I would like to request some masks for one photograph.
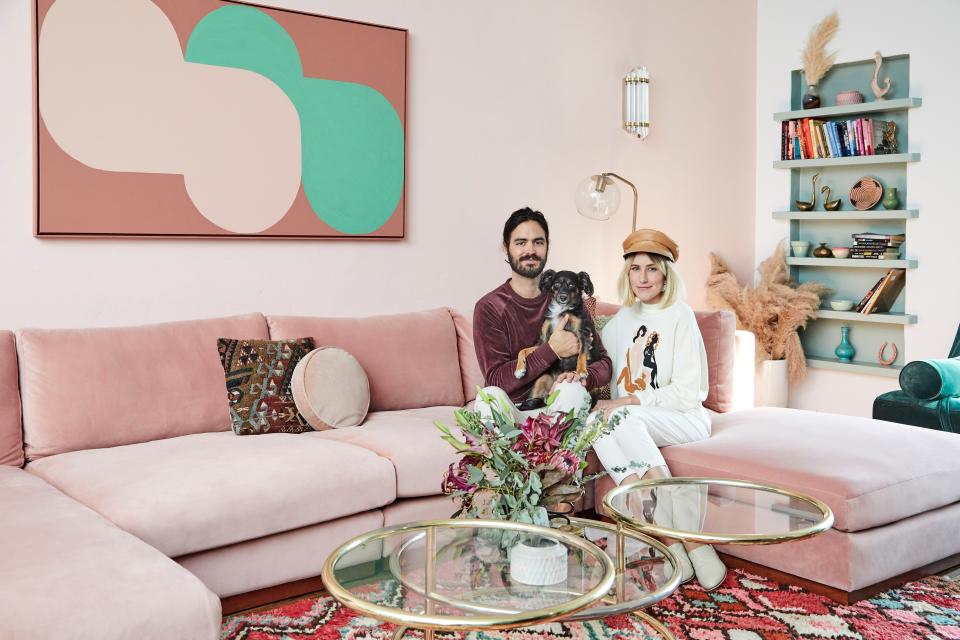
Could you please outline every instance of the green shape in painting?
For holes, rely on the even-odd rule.
[[[319,218],[338,231],[350,234],[369,234],[380,227],[393,215],[402,194],[404,175],[404,151],[403,128],[397,112],[383,95],[371,87],[362,84],[304,77],[300,55],[291,37],[276,21],[260,10],[252,7],[228,5],[207,14],[195,27],[187,44],[185,59],[190,62],[245,69],[266,76],[285,92],[297,110],[301,122],[302,152],[302,183],[311,207]]]

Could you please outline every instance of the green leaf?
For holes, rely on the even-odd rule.
[[[473,465],[468,465],[467,468],[469,481],[474,484],[478,484],[484,480],[485,476],[482,470],[477,467]]]
[[[458,451],[472,451],[471,447],[462,441],[451,435],[444,435],[441,439],[447,442],[452,446]]]

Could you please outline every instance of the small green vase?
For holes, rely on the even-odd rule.
[[[856,352],[849,340],[849,326],[844,324],[841,328],[841,341],[835,349],[835,354],[841,362],[851,363]]]
[[[898,209],[900,204],[898,196],[898,189],[895,187],[887,187],[882,202],[883,207],[887,210],[893,210]]]

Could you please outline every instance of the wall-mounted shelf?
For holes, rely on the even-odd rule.
[[[892,260],[888,259],[819,258],[813,257],[787,257],[787,265],[796,266],[863,268],[886,269],[900,268],[907,269],[916,268],[918,263],[916,258]]]
[[[773,218],[777,220],[803,220],[826,221],[856,221],[899,220],[914,219],[918,217],[919,211],[915,209],[909,210],[875,210],[861,211],[853,210],[831,211],[811,211],[807,212],[795,211],[773,211]]]
[[[821,158],[797,160],[777,160],[773,162],[773,168],[798,169],[810,167],[829,167],[859,165],[900,164],[920,161],[920,153],[900,153],[894,154],[859,156],[851,156],[835,158]]]
[[[814,118],[818,119],[853,115],[860,116],[873,113],[886,113],[905,110],[921,106],[922,98],[904,98],[902,99],[876,101],[846,105],[842,105],[784,112],[774,113],[773,119],[776,121],[791,120],[806,118]]]
[[[843,363],[836,359],[816,357],[807,355],[807,362],[808,366],[815,369],[824,369],[854,373],[880,376],[894,378],[898,378],[901,367],[896,365],[886,366],[878,364],[862,363]]]
[[[884,312],[886,313],[879,313],[865,314],[853,311],[837,311],[830,309],[820,309],[817,314],[817,318],[840,320],[847,322],[861,322],[904,325],[917,323],[917,316],[913,314]]]

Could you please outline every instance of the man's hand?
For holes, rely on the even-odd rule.
[[[565,382],[575,382],[579,381],[585,388],[587,385],[587,377],[578,375],[575,371],[561,373],[556,379],[551,390],[555,389],[558,384]]]
[[[580,350],[580,346],[579,341],[573,332],[564,330],[570,318],[565,314],[555,330],[550,336],[548,342],[549,345],[556,355],[560,358],[570,357],[578,354]]]
[[[595,405],[594,410],[601,411],[604,419],[609,420],[614,411],[622,407],[639,404],[634,396],[628,396],[615,400],[599,400]]]

